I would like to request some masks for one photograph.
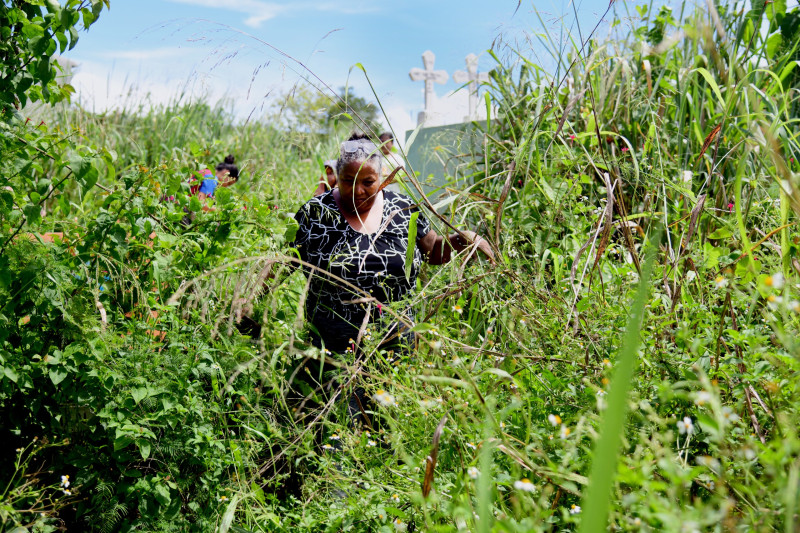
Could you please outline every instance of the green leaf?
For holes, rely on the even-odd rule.
[[[15,369],[9,367],[5,367],[4,370],[4,375],[10,380],[16,383],[18,382],[19,376]]]
[[[711,74],[706,68],[701,67],[696,69],[697,72],[701,74],[708,84],[716,96],[720,105],[720,109],[723,110],[726,108],[725,102],[722,96],[719,88],[716,82]]]
[[[227,533],[232,525],[235,514],[235,512],[239,502],[239,496],[234,496],[226,508],[226,510],[220,522],[218,533]]]
[[[408,239],[405,262],[405,274],[406,280],[410,279],[411,270],[413,266],[413,260],[416,243],[417,229],[417,222],[419,215],[419,211],[417,211],[412,214],[409,224]]]
[[[708,239],[723,239],[731,237],[733,233],[731,229],[723,227],[724,228],[719,228],[707,236]]]
[[[81,186],[84,193],[89,189],[95,185],[98,177],[98,170],[94,167],[92,158],[86,157],[74,156],[69,159],[70,169],[71,169],[77,181]]]
[[[215,193],[216,200],[220,205],[224,205],[229,203],[231,199],[231,194],[230,190],[224,187],[219,187]]]
[[[188,207],[191,212],[198,212],[202,209],[202,205],[200,201],[196,196],[192,196],[190,200],[189,205]]]
[[[162,505],[166,507],[171,503],[171,499],[170,492],[167,486],[160,483],[155,485],[154,495],[155,499]]]
[[[775,23],[780,24],[781,21],[786,13],[787,5],[787,0],[772,0],[766,7],[765,13],[768,20]]]
[[[262,505],[266,505],[264,493],[263,489],[258,485],[254,481],[251,484],[251,490],[257,499]]]
[[[299,226],[297,222],[294,218],[287,219],[287,224],[284,232],[284,236],[285,242],[290,243],[295,241],[296,236]]]
[[[57,385],[61,383],[68,375],[67,371],[62,368],[64,367],[55,367],[50,369],[48,373],[50,378],[53,385]]]
[[[127,435],[123,435],[118,437],[114,440],[114,451],[118,451],[127,447],[133,442],[133,438]]]
[[[31,204],[24,207],[23,210],[26,219],[26,223],[30,225],[35,224],[39,222],[41,218],[41,208],[35,204]]]
[[[79,38],[77,30],[74,26],[73,26],[69,28],[70,40],[69,50],[72,50],[75,46]]]
[[[143,460],[145,460],[149,458],[151,450],[151,444],[148,440],[139,440],[135,441],[138,447]]]
[[[771,59],[775,59],[775,54],[780,50],[783,40],[781,33],[774,33],[767,39],[766,48],[767,52],[767,56]]]
[[[142,400],[148,396],[148,391],[146,387],[139,387],[132,390],[131,394],[136,404],[139,404]]]

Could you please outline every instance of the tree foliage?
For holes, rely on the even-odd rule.
[[[58,84],[58,74],[62,69],[54,55],[72,49],[77,43],[80,29],[87,29],[95,22],[103,8],[109,6],[109,0],[68,0],[62,4],[55,0],[3,0],[0,4],[0,89],[0,109],[19,108],[30,102],[42,101],[48,103],[55,103],[69,97],[73,90],[71,86]]]

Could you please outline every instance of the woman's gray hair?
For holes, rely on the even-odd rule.
[[[368,164],[377,164],[377,169],[379,173],[382,169],[383,155],[379,148],[371,141],[367,139],[357,139],[343,142],[340,147],[340,155],[337,161],[337,171],[341,171],[344,165],[353,162]]]

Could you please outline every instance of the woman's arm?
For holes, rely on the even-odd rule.
[[[477,248],[488,257],[490,261],[494,264],[494,255],[489,243],[474,232],[470,231],[461,231],[462,236],[457,233],[449,234],[446,239],[431,229],[419,242],[420,248],[430,264],[437,265],[445,264],[451,260],[453,251],[458,253],[470,247],[477,241]]]

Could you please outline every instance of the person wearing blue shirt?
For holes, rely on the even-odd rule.
[[[206,174],[198,190],[198,198],[202,201],[209,197],[213,197],[215,191],[218,186],[227,187],[232,185],[238,181],[239,174],[239,170],[235,163],[235,159],[233,155],[228,155],[223,162],[218,164],[215,168],[216,175],[212,176],[210,173]]]

